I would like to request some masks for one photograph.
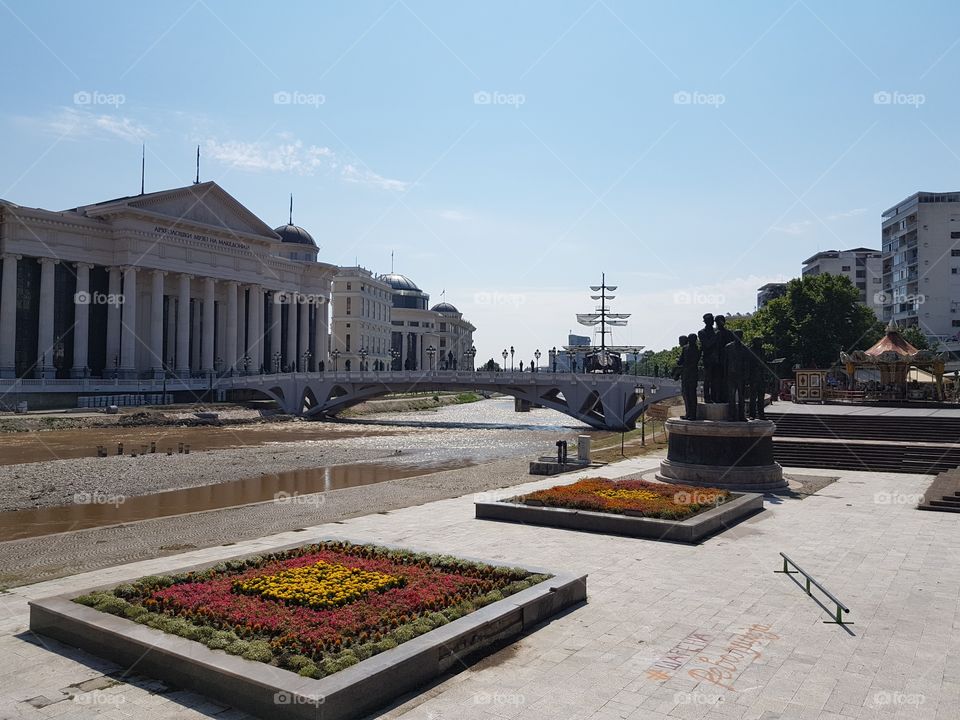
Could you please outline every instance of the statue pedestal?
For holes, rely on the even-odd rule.
[[[784,480],[781,466],[774,461],[772,440],[776,427],[773,422],[766,420],[752,420],[748,422],[734,422],[723,420],[702,420],[692,421],[671,419],[666,421],[666,429],[669,435],[668,456],[661,463],[657,479],[669,483],[717,487],[735,491],[764,492],[787,489],[789,484]],[[710,411],[727,405],[713,404],[699,406]]]
[[[728,407],[727,403],[698,403],[697,408],[697,420],[724,421],[728,420]]]

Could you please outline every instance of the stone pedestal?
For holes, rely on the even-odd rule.
[[[722,420],[701,420],[693,421],[670,419],[665,423],[669,437],[668,456],[661,464],[657,479],[665,482],[723,488],[734,491],[765,492],[788,489],[780,465],[774,461],[772,440],[776,427],[773,422],[765,420],[752,420],[748,422],[734,422]],[[708,408],[727,407],[716,404],[699,407]]]

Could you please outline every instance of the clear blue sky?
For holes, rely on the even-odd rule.
[[[397,268],[438,299],[441,291],[477,324],[478,361],[512,344],[523,358],[563,342],[577,312],[591,309],[587,289],[604,272],[621,287],[615,310],[635,313],[629,327],[614,339],[659,348],[697,327],[701,313],[750,311],[758,284],[797,275],[801,261],[819,249],[879,245],[880,212],[916,190],[960,189],[959,92],[960,8],[953,2],[892,3],[770,0],[751,2],[423,2],[418,0],[266,3],[169,0],[162,3],[0,1],[0,62],[6,70],[0,116],[0,197],[29,206],[64,208],[139,191],[140,141],[147,144],[147,191],[190,183],[196,143],[203,147],[202,179],[214,179],[271,225],[285,223],[288,192],[296,195],[295,219],[319,240],[322,260],[387,272],[394,249]]]

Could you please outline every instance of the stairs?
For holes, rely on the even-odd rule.
[[[917,507],[921,510],[943,512],[960,513],[960,490],[956,489],[960,486],[960,470],[954,469],[942,473],[935,479],[926,492],[924,498]]]
[[[960,467],[960,418],[894,416],[824,415],[781,413],[766,416],[777,424],[777,429],[773,444],[775,461],[787,466],[928,474],[937,474]]]

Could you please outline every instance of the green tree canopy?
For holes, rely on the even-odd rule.
[[[790,280],[785,295],[771,301],[744,322],[745,340],[761,337],[768,352],[787,359],[781,369],[786,372],[795,365],[810,368],[826,368],[837,362],[841,350],[848,351],[868,348],[883,335],[884,327],[871,310],[860,302],[859,291],[847,277],[830,274],[822,274]]]

